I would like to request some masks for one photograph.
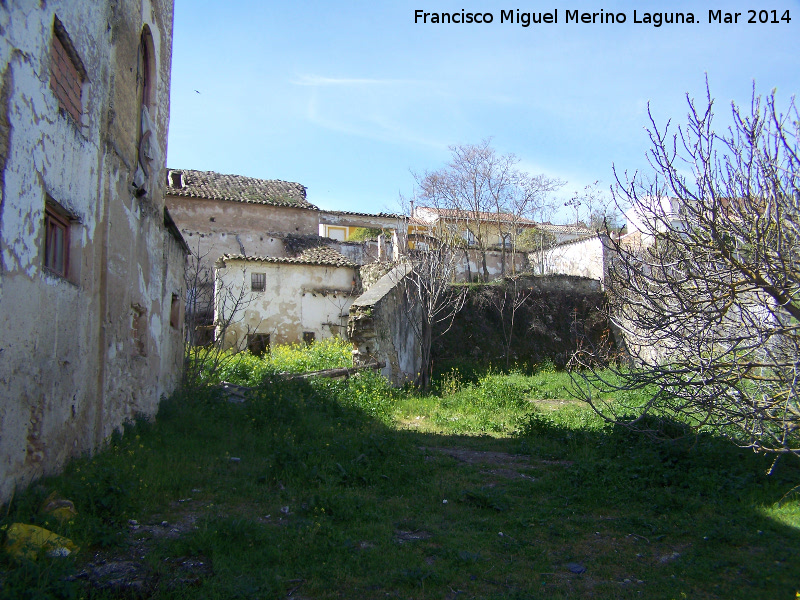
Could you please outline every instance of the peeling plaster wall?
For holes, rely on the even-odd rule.
[[[0,502],[35,478],[59,470],[69,458],[95,449],[120,425],[137,414],[154,415],[161,395],[171,393],[180,378],[182,347],[181,329],[169,326],[173,293],[182,301],[185,255],[181,243],[164,228],[163,173],[168,120],[173,2],[165,0],[132,0],[110,3],[56,1],[38,4],[13,0],[0,3],[0,75],[0,334]],[[140,119],[136,66],[143,25],[151,30],[154,59],[151,117],[154,125],[154,173],[146,183],[144,196],[136,198],[131,185],[136,164]],[[61,21],[87,73],[81,100],[83,110],[80,123],[61,110],[50,85],[51,42],[55,15]],[[43,269],[45,201],[48,195],[72,215],[69,265],[67,279]],[[133,337],[133,307],[140,311],[142,354]]]
[[[395,217],[389,217],[377,215],[357,214],[350,214],[335,212],[320,211],[319,216],[319,221],[320,225],[330,225],[351,227],[378,228],[393,230],[402,229],[404,226],[404,219],[399,219]],[[323,235],[322,230],[320,227],[320,235]]]
[[[421,321],[420,309],[409,304],[404,289],[405,279],[411,268],[406,262],[398,265],[372,285],[369,289],[351,304],[348,326],[348,336],[355,346],[354,361],[355,366],[367,364],[375,360],[386,363],[381,373],[395,385],[399,386],[409,381],[414,381],[421,368],[422,354],[415,332],[420,326],[414,327],[411,320]]]
[[[197,198],[190,198],[167,195],[166,202],[171,215],[192,251],[203,258],[202,265],[211,270],[215,262],[224,254],[241,254],[249,256],[287,257],[282,237],[286,234],[316,235],[318,227],[318,211],[300,208]]]
[[[217,269],[216,311],[215,320],[219,320],[220,312],[230,314],[231,305],[220,307],[221,289],[227,289],[234,298],[245,298],[232,318],[232,324],[225,333],[224,347],[247,348],[247,334],[261,333],[270,334],[270,345],[303,342],[303,332],[313,332],[318,339],[345,335],[349,308],[357,292],[357,274],[355,268],[301,264],[232,260],[227,260],[224,267]],[[251,292],[251,273],[266,273],[266,289],[262,292]]]

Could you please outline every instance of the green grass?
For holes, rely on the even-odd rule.
[[[280,382],[260,386],[250,402],[231,405],[210,389],[175,395],[162,403],[156,423],[138,422],[92,459],[74,461],[60,477],[44,479],[16,497],[1,521],[36,523],[73,538],[83,548],[75,560],[47,559],[21,564],[6,556],[0,559],[1,596],[18,598],[112,598],[117,592],[92,588],[66,574],[80,571],[95,555],[139,560],[152,575],[144,596],[156,598],[674,598],[791,599],[800,588],[800,501],[788,491],[800,480],[800,468],[784,458],[768,478],[769,459],[740,450],[708,433],[657,444],[622,427],[610,426],[569,396],[569,376],[545,367],[526,374],[487,372],[439,376],[433,395],[393,390],[374,373],[341,381]],[[38,514],[38,506],[52,490],[74,501],[79,515],[63,526]],[[190,523],[178,536],[136,541],[127,520],[146,525]],[[191,584],[177,576],[175,564],[188,558],[209,565]],[[681,425],[667,420],[654,424],[668,437],[684,432]]]
[[[215,384],[224,381],[246,386],[255,386],[279,373],[301,373],[318,370],[347,367],[352,367],[352,344],[340,338],[334,337],[321,340],[309,345],[297,344],[277,346],[262,356],[256,356],[246,352],[235,354],[225,352],[219,361],[205,361],[208,365],[219,363],[219,368],[214,372],[204,372],[201,379],[204,383]]]

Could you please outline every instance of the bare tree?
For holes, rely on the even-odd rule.
[[[478,144],[451,146],[451,162],[444,168],[415,175],[418,189],[416,195],[418,200],[437,210],[442,220],[436,235],[464,235],[467,242],[480,256],[483,281],[489,279],[486,252],[499,241],[502,253],[502,264],[505,269],[507,247],[513,247],[522,222],[535,216],[545,205],[548,194],[563,185],[561,181],[542,175],[534,176],[517,168],[519,160],[514,154],[500,155],[492,148],[490,138]]]
[[[207,254],[201,254],[199,248],[188,255],[185,276],[187,295],[184,322],[184,386],[191,387],[202,385],[206,377],[213,376],[233,354],[224,351],[225,333],[241,316],[252,300],[252,296],[243,285],[238,290],[224,284],[220,274],[207,265]]]
[[[506,360],[506,368],[510,367],[511,349],[517,312],[531,296],[533,290],[521,284],[519,277],[507,277],[500,286],[490,285],[484,287],[481,300],[487,303],[496,310],[500,319],[505,348],[504,353]]]
[[[456,260],[454,250],[444,244],[424,250],[410,251],[407,257],[409,262],[404,281],[404,290],[411,313],[418,313],[419,318],[410,318],[409,322],[420,345],[422,366],[415,385],[425,389],[429,388],[433,366],[431,351],[434,328],[440,323],[448,323],[442,334],[449,330],[455,316],[465,304],[467,287],[453,285],[455,274]]]
[[[583,221],[590,230],[594,231],[619,230],[620,212],[612,196],[600,187],[598,180],[585,186],[581,192],[576,192],[569,202],[565,203],[566,206],[577,206],[578,221]]]
[[[633,367],[614,369],[612,377],[590,367],[598,351],[576,353],[573,364],[589,368],[572,372],[588,402],[609,420],[625,415],[680,414],[697,428],[708,426],[757,451],[800,454],[798,387],[800,380],[800,157],[798,151],[800,120],[793,99],[785,115],[776,108],[774,92],[763,101],[754,91],[749,108],[732,105],[732,125],[718,134],[712,125],[714,105],[709,92],[704,102],[689,101],[688,124],[671,134],[669,124],[661,130],[650,116],[652,180],[647,184],[638,177],[623,180],[618,176],[617,201],[630,204],[627,236],[609,241],[616,258],[609,267],[607,282],[611,319],[625,341]],[[598,400],[597,390],[604,392],[637,390],[647,398],[643,405],[624,402],[628,394],[616,394],[614,403]]]
[[[546,250],[552,248],[556,243],[556,236],[539,226],[527,227],[518,237],[516,241],[516,247],[528,252],[529,267],[535,274],[544,275],[547,271],[547,261]]]

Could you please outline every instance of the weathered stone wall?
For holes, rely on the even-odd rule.
[[[387,363],[381,373],[395,385],[401,385],[415,379],[421,368],[422,356],[420,345],[415,333],[420,327],[412,325],[412,320],[421,321],[420,309],[409,303],[404,292],[405,279],[411,268],[407,263],[401,263],[381,278],[351,304],[347,335],[354,345],[354,364],[361,365],[375,361]]]
[[[232,324],[225,333],[224,347],[242,349],[247,348],[247,334],[270,334],[270,345],[302,342],[304,332],[314,333],[316,339],[345,335],[349,308],[358,290],[356,268],[290,263],[277,263],[249,260],[229,259],[217,270],[218,302],[222,301],[219,289],[224,287],[229,297],[242,298],[241,308],[231,317]],[[251,277],[252,273],[265,273],[266,289],[261,292],[251,292]],[[232,304],[228,302],[227,308],[217,305],[217,311],[223,310],[229,315]]]
[[[385,275],[391,271],[396,266],[394,263],[382,262],[375,262],[369,264],[361,265],[359,269],[362,291],[365,292],[370,288]]]
[[[283,238],[287,235],[306,236],[317,235],[318,223],[318,211],[304,208],[176,196],[167,195],[166,202],[172,216],[191,250],[203,258],[203,266],[210,269],[223,254],[239,254],[249,256],[286,257],[290,255],[285,246]]]
[[[505,366],[508,355],[510,365],[516,362],[531,364],[549,359],[559,366],[565,366],[580,340],[598,342],[609,337],[609,325],[604,315],[605,297],[597,280],[577,277],[556,275],[542,277],[524,276],[517,278],[516,289],[512,280],[505,280],[502,285],[494,284],[470,287],[466,305],[456,316],[449,331],[438,330],[435,334],[432,351],[435,366],[462,361],[488,363]],[[514,316],[514,328],[510,340],[506,336],[511,329],[511,298],[515,290],[524,300]],[[508,294],[505,304],[501,303],[503,292]]]
[[[182,359],[182,326],[171,324],[171,315],[182,304],[184,256],[182,241],[170,234],[165,224],[163,172],[168,121],[173,7],[170,0],[130,0],[105,3],[57,1],[44,3],[0,2],[0,70],[3,82],[0,107],[0,182],[0,416],[0,501],[36,477],[58,470],[68,458],[95,449],[120,425],[137,414],[154,415],[161,395],[170,393],[179,382]],[[60,105],[51,83],[52,46],[56,16],[86,74],[80,97],[80,120]],[[52,200],[68,219],[69,257],[64,275],[45,269],[45,206]],[[140,154],[142,77],[137,66],[142,36],[149,29],[149,161]],[[150,172],[139,180],[138,190],[131,185],[140,160],[149,163]]]

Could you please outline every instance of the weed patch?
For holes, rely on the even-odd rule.
[[[72,462],[61,476],[40,480],[4,509],[2,523],[25,522],[46,527],[82,546],[78,557],[22,563],[0,556],[0,596],[7,598],[105,598],[135,596],[154,598],[350,597],[601,598],[793,598],[800,586],[800,502],[796,494],[785,495],[800,478],[800,469],[790,461],[779,462],[771,477],[765,474],[770,462],[707,432],[689,435],[681,422],[664,420],[647,423],[665,443],[606,423],[580,403],[561,401],[567,375],[546,368],[537,373],[481,373],[442,380],[435,396],[395,390],[373,372],[343,380],[288,381],[262,379],[248,401],[234,405],[210,388],[181,393],[163,402],[155,423],[135,422],[94,457]],[[74,502],[78,515],[63,524],[40,513],[41,504],[53,490]]]

